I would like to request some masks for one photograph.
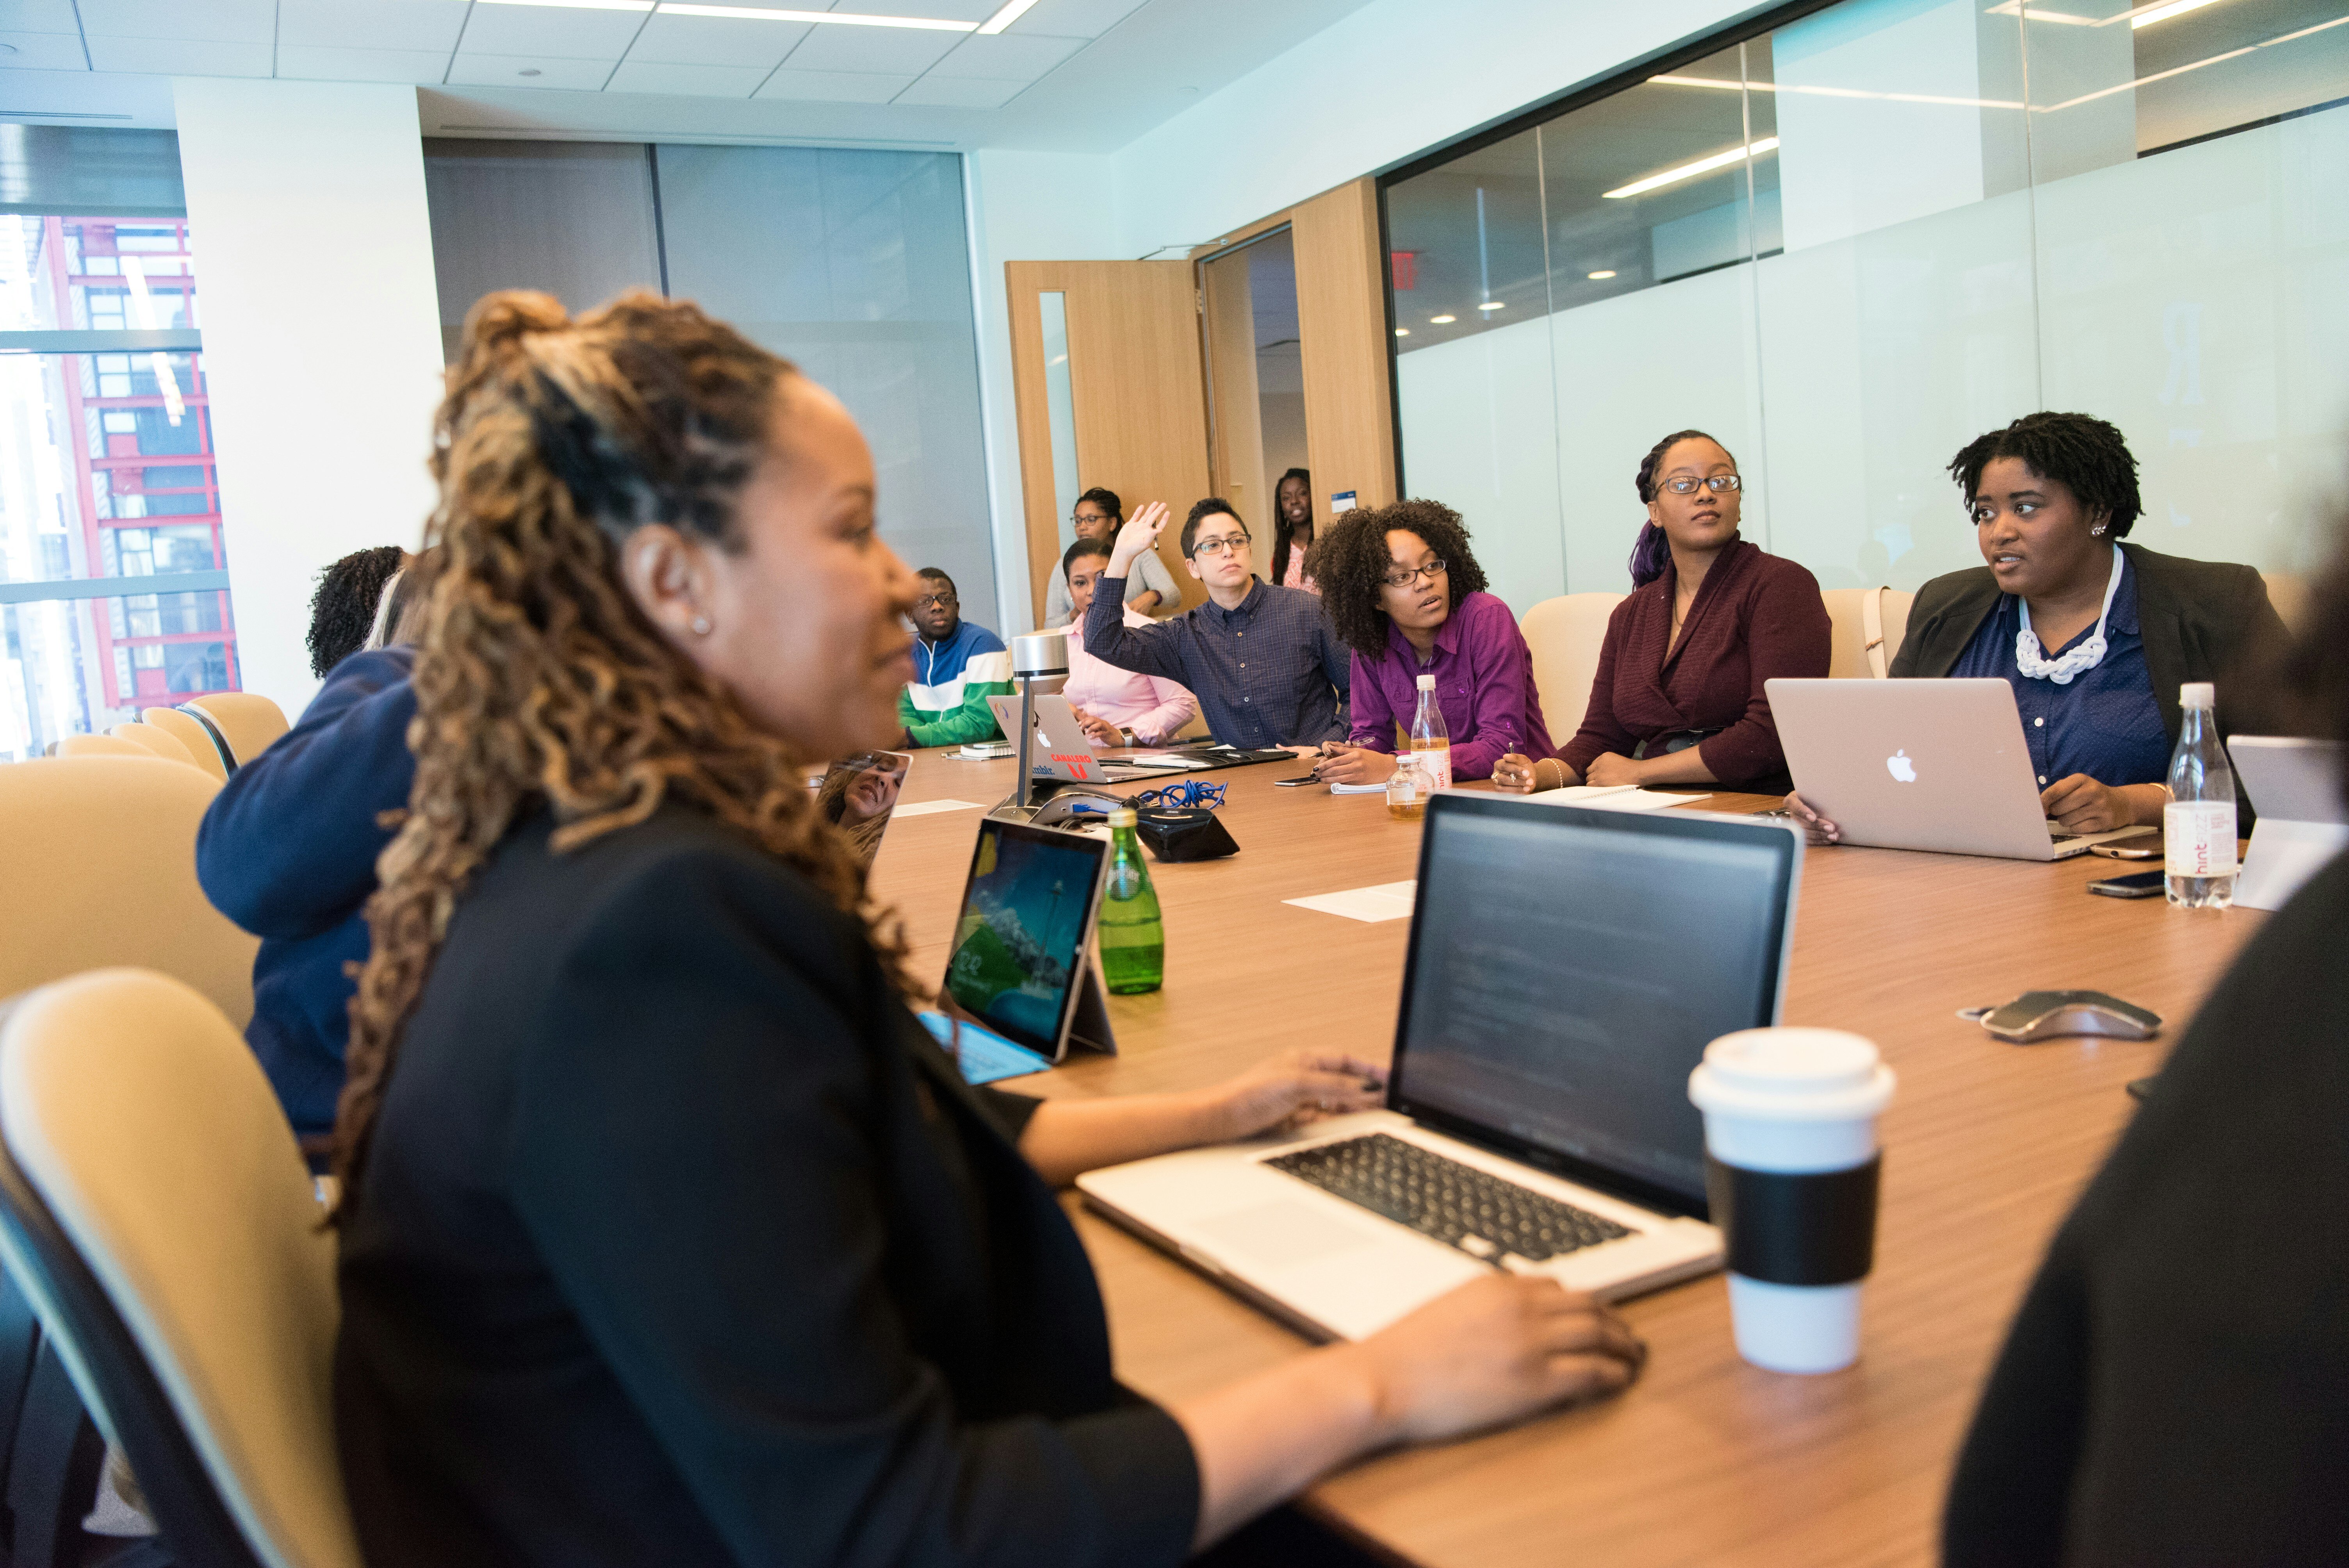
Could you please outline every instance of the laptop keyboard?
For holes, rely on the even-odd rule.
[[[1510,1253],[1535,1263],[1634,1233],[1622,1225],[1387,1134],[1372,1134],[1315,1147],[1263,1162],[1490,1264]]]

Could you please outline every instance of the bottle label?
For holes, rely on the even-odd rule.
[[[1448,744],[1423,748],[1415,743],[1412,752],[1418,759],[1423,779],[1423,788],[1430,792],[1452,788],[1453,780]]]
[[[2165,857],[2168,876],[2203,879],[2235,876],[2237,870],[2237,833],[2235,804],[2230,801],[2172,801],[2164,810]]]

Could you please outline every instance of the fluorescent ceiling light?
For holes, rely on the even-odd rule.
[[[1456,321],[1456,316],[1448,314],[1433,316],[1430,319],[1432,325],[1448,325]]]
[[[1410,335],[1409,328],[1398,327],[1394,329],[1393,335],[1398,337]]]
[[[992,36],[999,34],[1035,5],[1038,0],[1007,0],[1006,4],[977,29],[978,36]]]
[[[587,9],[636,12],[649,12],[655,8],[655,0],[481,0],[486,4],[521,5]]]
[[[1692,177],[1744,161],[1775,150],[1779,146],[1779,139],[1775,136],[1762,139],[1744,146],[1647,177],[1620,188],[1601,193],[1604,199],[1627,198]]]
[[[1747,88],[1755,92],[1784,93],[1810,96],[1945,105],[1949,106],[2020,109],[2024,107],[2020,101],[1989,100],[1951,96],[1875,91],[1864,89],[1755,81],[1745,83],[1718,78],[1677,76],[1667,74],[1647,78],[1652,84],[1732,90]]]
[[[2029,21],[2087,26],[2100,26],[2126,16],[2130,13],[2123,12],[2110,17],[2099,18],[2053,10],[2036,4],[2025,5],[2023,0],[2004,0],[2002,4],[1991,6],[1985,14],[2011,15],[2026,15]]]
[[[1588,273],[1586,277],[1590,281],[1600,281],[1611,279],[1617,276],[1616,271],[1610,269],[1595,271]]]
[[[977,31],[979,25],[962,21],[831,12],[679,3],[675,0],[661,0],[657,8],[661,14],[807,24],[832,24],[970,33]],[[496,3],[572,4],[581,0],[496,0]],[[621,0],[592,0],[598,5],[618,5]],[[647,9],[651,5],[630,1],[624,8]]]
[[[2140,8],[2130,15],[2132,29],[2144,27],[2211,3],[2211,0],[2170,0],[2166,4],[2158,4],[2149,8]]]

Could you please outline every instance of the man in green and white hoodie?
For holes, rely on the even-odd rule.
[[[1009,656],[1005,645],[991,630],[960,619],[958,596],[951,578],[933,567],[919,572],[920,592],[910,616],[919,635],[914,651],[918,678],[900,695],[899,714],[911,745],[918,748],[996,740],[1001,735],[987,698],[1014,692]]]

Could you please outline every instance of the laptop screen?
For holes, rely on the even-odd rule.
[[[1090,926],[1108,845],[1104,840],[991,819],[981,823],[947,967],[947,987],[965,1011],[1015,1041],[1051,1058],[1058,1056],[1089,948]]]
[[[1705,1213],[1702,1121],[1688,1098],[1687,1078],[1713,1038],[1775,1021],[1799,851],[1799,837],[1776,824],[1704,819],[1676,810],[1637,814],[1472,796],[1437,796],[1427,815],[1393,1071],[1393,1108],[1454,1132],[1500,1146],[1539,1166],[1680,1212]]]
[[[881,841],[912,761],[908,754],[887,751],[873,751],[834,761],[814,784],[819,810],[844,835],[860,860],[869,868],[879,851]]]

